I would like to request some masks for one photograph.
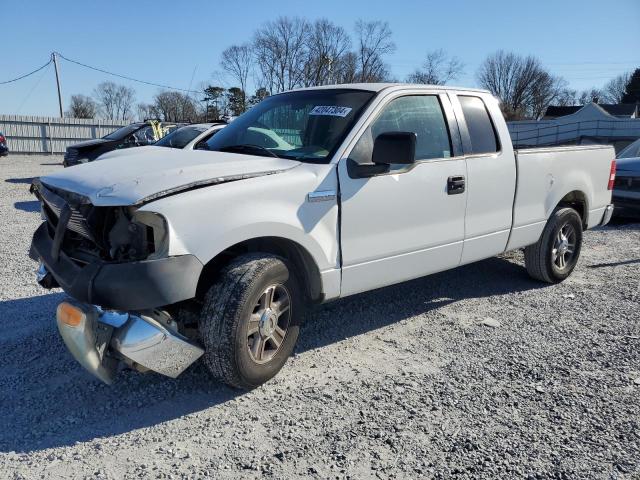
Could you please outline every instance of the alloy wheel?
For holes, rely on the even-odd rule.
[[[247,329],[247,345],[251,359],[257,363],[265,363],[271,360],[278,352],[285,338],[291,317],[291,298],[287,289],[282,284],[276,284],[267,287],[260,296],[250,317]]]
[[[577,234],[575,228],[569,223],[565,223],[559,230],[554,241],[552,252],[552,260],[554,264],[558,269],[562,270],[572,263],[575,255]]]

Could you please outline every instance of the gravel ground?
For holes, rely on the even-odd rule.
[[[322,306],[309,314],[296,354],[273,381],[247,394],[210,381],[202,365],[195,365],[177,380],[125,371],[113,387],[104,386],[84,372],[66,351],[53,323],[54,308],[64,294],[40,289],[32,277],[35,264],[26,257],[30,238],[39,221],[37,204],[27,191],[31,177],[61,168],[56,157],[11,157],[0,160],[0,257],[0,478],[254,478],[268,476],[275,478],[577,478],[640,479],[640,224],[617,225],[587,232],[580,265],[569,280],[558,286],[542,285],[526,277],[520,252]]]

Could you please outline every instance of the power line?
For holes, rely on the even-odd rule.
[[[16,111],[16,114],[19,114],[22,108],[29,99],[42,80],[48,71],[46,69],[37,80],[36,82],[23,100],[20,105]],[[50,66],[50,61],[49,63],[46,67]]]
[[[66,57],[60,53],[56,52],[59,57],[67,61],[81,66],[86,68],[117,77],[131,81],[139,83],[166,89],[180,91],[190,93],[197,93],[197,91],[175,87],[170,86],[147,81],[138,79],[108,71],[100,68],[89,65],[83,63]]]
[[[46,67],[50,64],[52,60],[50,59],[49,61],[40,67],[35,70],[31,72],[16,78],[9,80],[0,82],[0,84],[7,84],[15,82],[25,78],[34,74],[38,72]]]
[[[543,62],[547,65],[628,65],[636,64],[640,63],[640,60],[634,60],[630,61],[606,62],[592,61],[570,62]]]

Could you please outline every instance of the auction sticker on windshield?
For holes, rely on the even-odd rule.
[[[340,106],[316,106],[310,111],[309,115],[315,115],[332,116],[345,117],[351,112],[352,108],[348,107]]]

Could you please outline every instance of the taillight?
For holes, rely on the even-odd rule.
[[[613,190],[615,181],[616,173],[616,162],[614,159],[611,163],[610,173],[608,185],[608,190]]]

